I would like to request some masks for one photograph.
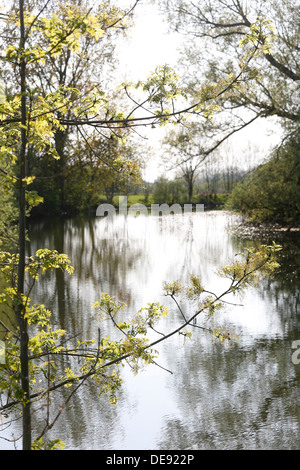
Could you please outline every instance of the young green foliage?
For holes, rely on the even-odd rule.
[[[263,277],[271,277],[279,267],[277,260],[277,253],[281,250],[281,246],[274,243],[271,245],[261,245],[258,249],[248,248],[242,253],[236,256],[237,259],[217,271],[218,275],[229,280],[229,286],[219,295],[206,290],[199,276],[190,275],[190,284],[185,288],[177,281],[172,283],[164,282],[164,294],[171,297],[184,320],[183,326],[177,330],[186,337],[191,338],[191,331],[186,330],[187,326],[198,328],[205,331],[212,336],[213,341],[218,341],[223,344],[227,344],[237,340],[239,336],[233,331],[228,331],[225,326],[219,326],[214,324],[215,318],[218,311],[223,307],[226,297],[232,294],[242,294],[250,286],[257,286]],[[193,311],[192,315],[187,316],[184,312],[179,301],[179,297],[197,304],[197,309]],[[197,318],[201,313],[203,316],[203,320],[207,320],[209,324],[197,325]]]

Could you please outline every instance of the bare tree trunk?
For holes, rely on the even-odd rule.
[[[192,203],[193,193],[193,181],[191,178],[188,183],[188,197],[189,201],[187,202]]]
[[[188,199],[189,203],[192,203],[193,194],[194,190],[194,176],[195,170],[188,170],[185,175],[184,174],[187,183],[188,189]]]

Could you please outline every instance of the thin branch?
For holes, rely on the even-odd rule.
[[[27,41],[30,32],[32,28],[40,16],[47,7],[51,0],[47,0],[44,6],[36,16],[30,25],[25,36],[25,41]]]
[[[153,359],[152,363],[158,367],[171,374],[172,376],[173,374],[173,372],[172,371],[167,369],[159,364],[155,361]]]
[[[120,172],[114,167],[109,163],[107,162],[96,153],[81,130],[79,126],[78,129],[78,130],[80,134],[88,146],[93,155],[103,163],[110,168],[115,172],[119,174]]]
[[[123,16],[115,21],[115,22],[106,27],[106,29],[109,29],[115,26],[120,22],[127,16],[129,16],[136,7],[140,0],[136,0],[135,4],[127,11],[129,12],[125,12]]]

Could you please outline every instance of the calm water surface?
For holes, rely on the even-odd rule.
[[[300,449],[300,410],[299,406],[300,366],[292,363],[292,342],[300,337],[299,293],[297,284],[299,251],[297,241],[288,245],[289,254],[281,275],[271,281],[265,281],[258,289],[250,289],[242,301],[243,306],[227,307],[216,319],[217,323],[235,329],[241,336],[239,343],[230,350],[215,343],[200,330],[194,330],[192,341],[177,336],[160,345],[158,363],[170,372],[154,365],[149,366],[136,377],[126,367],[123,372],[124,382],[117,405],[110,405],[105,397],[98,398],[96,388],[92,385],[84,387],[65,411],[52,433],[52,437],[59,437],[67,443],[66,449]],[[114,333],[108,323],[100,324],[90,306],[106,291],[129,305],[123,315],[128,318],[148,302],[162,302],[170,308],[170,314],[161,326],[166,332],[180,321],[180,315],[162,294],[162,281],[187,280],[189,273],[200,274],[208,290],[219,293],[228,284],[216,276],[215,270],[228,262],[250,241],[242,240],[228,230],[240,221],[237,217],[227,213],[209,212],[205,213],[158,217],[137,217],[50,219],[35,222],[31,228],[31,253],[42,246],[69,254],[76,272],[71,276],[58,273],[50,274],[34,293],[34,300],[45,303],[53,311],[56,324],[72,335],[79,334],[81,338],[96,338],[99,325],[103,334],[109,334],[113,338]]]

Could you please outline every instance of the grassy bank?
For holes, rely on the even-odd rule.
[[[135,204],[142,204],[149,207],[152,204],[161,204],[166,203],[171,206],[174,202],[183,205],[189,202],[183,198],[178,201],[170,201],[156,200],[153,194],[146,195],[142,193],[139,194],[130,194],[126,195],[127,199],[127,208]],[[193,197],[192,204],[204,204],[206,209],[222,209],[224,206],[228,198],[227,194],[220,193],[218,194],[209,195],[203,194]],[[114,196],[112,203],[115,207],[119,207],[119,198],[125,195],[119,194]],[[101,198],[101,202],[109,203],[104,195]]]

